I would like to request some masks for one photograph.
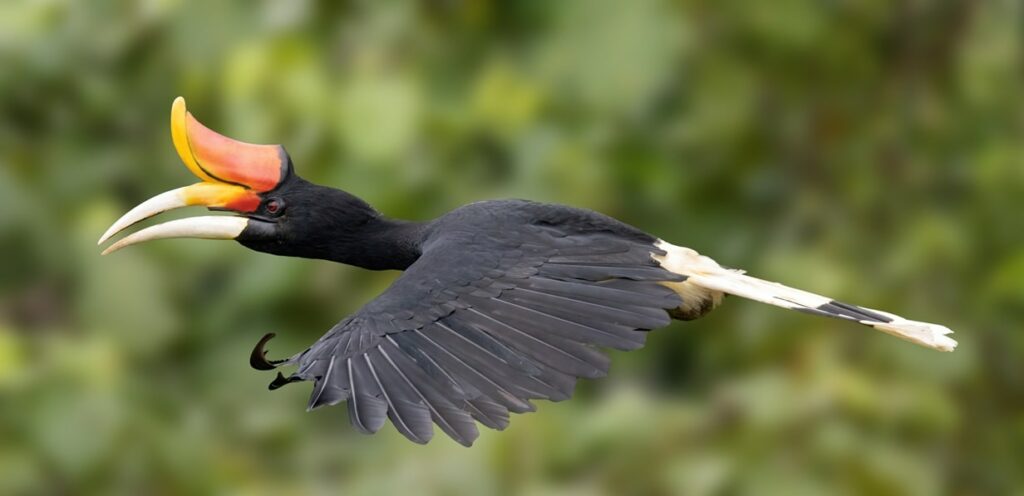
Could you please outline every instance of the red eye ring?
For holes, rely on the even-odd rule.
[[[269,214],[277,215],[283,212],[284,205],[282,201],[278,199],[269,199],[264,206],[265,211]]]

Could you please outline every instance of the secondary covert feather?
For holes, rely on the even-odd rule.
[[[589,210],[520,200],[485,201],[463,206],[429,222],[411,222],[387,218],[360,199],[344,191],[313,184],[298,177],[283,146],[245,144],[217,134],[195,120],[178,97],[171,108],[172,139],[181,159],[202,182],[155,196],[120,217],[100,239],[101,244],[129,226],[164,211],[191,205],[235,212],[236,216],[202,216],[171,221],[135,232],[110,245],[103,254],[149,240],[182,237],[235,240],[248,248],[272,254],[328,260],[376,270],[393,269],[405,271],[384,293],[333,327],[311,347],[284,360],[267,360],[262,349],[272,335],[264,336],[256,346],[250,363],[260,370],[294,364],[296,370],[287,377],[279,373],[271,389],[296,381],[313,381],[309,409],[347,401],[351,423],[361,432],[377,432],[388,418],[405,437],[423,444],[432,438],[434,423],[455,440],[467,446],[478,436],[477,423],[499,430],[508,425],[510,412],[533,411],[532,399],[564,400],[570,397],[577,379],[605,376],[610,361],[597,347],[631,350],[643,346],[647,331],[667,325],[672,318],[693,320],[716,308],[727,293],[788,309],[855,322],[939,351],[952,351],[956,345],[947,328],[841,302],[728,269],[690,249],[674,245],[614,219]]]

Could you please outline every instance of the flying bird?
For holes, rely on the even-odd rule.
[[[433,423],[458,443],[468,446],[478,437],[477,422],[498,431],[509,425],[509,413],[534,411],[533,399],[568,400],[578,379],[603,377],[610,361],[600,348],[632,350],[643,346],[647,331],[668,325],[672,319],[690,320],[704,316],[729,294],[796,311],[854,322],[932,349],[951,352],[957,344],[944,326],[911,320],[745,275],[744,271],[723,267],[708,257],[591,210],[520,200],[484,201],[465,205],[428,222],[391,219],[348,192],[308,182],[297,175],[284,146],[248,144],[222,136],[196,121],[180,96],[174,101],[171,114],[171,138],[182,161],[202,181],[152,197],[119,218],[99,240],[100,245],[129,226],[159,213],[187,206],[199,206],[236,215],[189,217],[144,228],[111,244],[103,254],[146,241],[168,238],[232,239],[250,249],[271,254],[325,260],[375,270],[404,270],[387,290],[336,325],[304,351],[282,360],[268,360],[263,349],[272,334],[263,337],[252,352],[251,365],[259,370],[296,366],[288,377],[279,372],[270,389],[301,380],[313,383],[308,409],[346,402],[351,423],[360,432],[375,433],[390,419],[395,428],[413,442],[426,443],[433,436]]]

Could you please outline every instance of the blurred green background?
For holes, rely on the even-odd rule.
[[[135,1],[10,0],[0,3],[0,489],[2,494],[694,494],[1024,494],[1024,35],[1024,7],[1018,1],[560,1]],[[182,94],[199,120],[234,138],[286,145],[303,177],[354,192],[391,216],[427,219],[475,199],[521,197],[593,208],[760,276],[954,328],[961,346],[953,355],[934,352],[855,326],[731,299],[708,318],[656,331],[643,351],[617,353],[608,379],[582,382],[572,402],[539,402],[539,412],[515,417],[506,432],[485,431],[472,449],[464,449],[439,433],[427,447],[410,444],[389,426],[373,438],[353,432],[341,407],[304,412],[308,383],[267,392],[272,375],[249,369],[246,356],[263,332],[278,332],[270,356],[293,354],[386,287],[396,274],[252,253],[234,243],[185,240],[155,242],[101,258],[94,241],[119,214],[153,194],[195,182],[172,149],[168,126],[170,101]]]

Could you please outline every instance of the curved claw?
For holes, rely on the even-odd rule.
[[[250,356],[250,366],[257,370],[272,370],[282,363],[286,362],[286,359],[278,360],[268,360],[266,357],[266,351],[264,350],[265,344],[277,335],[274,333],[268,333],[261,338],[255,346]]]
[[[303,379],[293,375],[286,378],[278,371],[277,377],[269,384],[268,389],[271,390],[275,390],[290,383],[302,381]]]

